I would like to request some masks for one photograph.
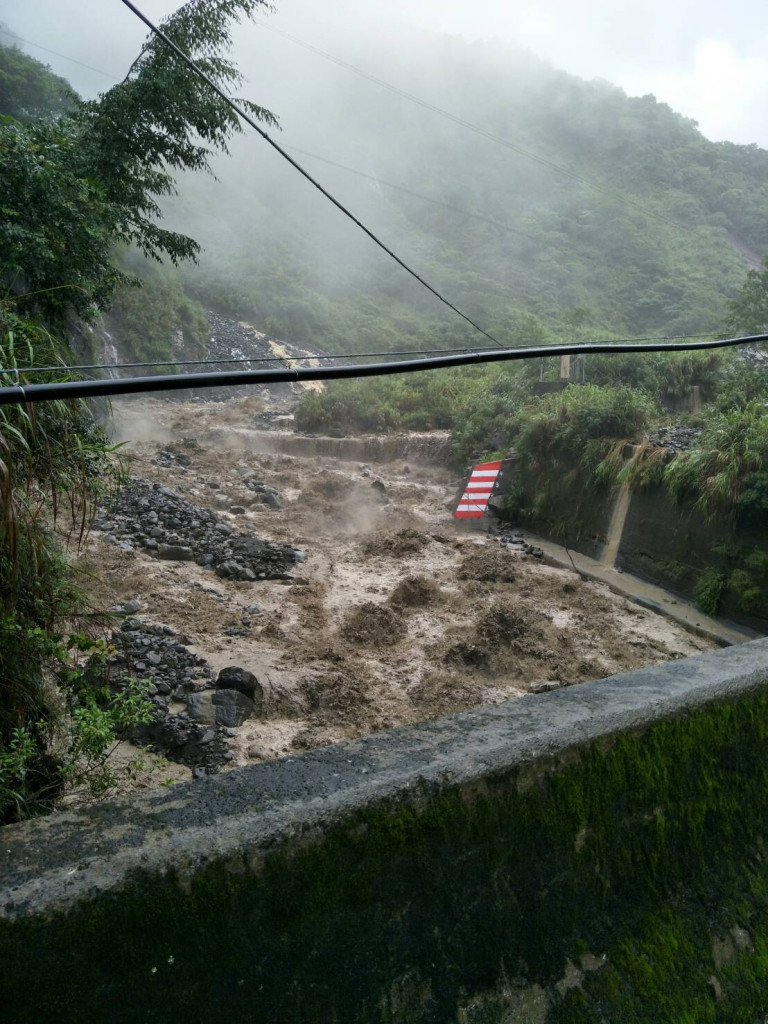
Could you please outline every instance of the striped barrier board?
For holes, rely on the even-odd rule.
[[[493,492],[502,463],[500,460],[476,465],[473,469],[462,496],[454,513],[454,518],[482,518],[487,509],[489,500]]]

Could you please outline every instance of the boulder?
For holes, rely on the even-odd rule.
[[[260,713],[264,700],[264,690],[254,674],[238,666],[224,667],[219,673],[216,682],[217,689],[229,689],[236,690],[253,700]]]
[[[220,724],[231,728],[240,726],[245,720],[253,715],[255,708],[254,702],[248,697],[234,689],[222,689],[212,694],[212,701],[215,711],[215,721]]]
[[[169,560],[190,561],[194,559],[194,553],[191,547],[162,543],[158,543],[157,550],[158,557],[165,560]]]
[[[216,721],[216,710],[213,705],[212,693],[208,692],[201,692],[199,693],[193,693],[188,696],[188,712],[190,717],[196,722],[203,725],[214,725]]]

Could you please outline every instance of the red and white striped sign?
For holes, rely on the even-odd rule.
[[[454,513],[454,518],[481,518],[485,513],[501,467],[501,461],[495,461],[476,465],[473,469],[461,499]]]

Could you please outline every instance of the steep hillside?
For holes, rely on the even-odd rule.
[[[552,68],[527,53],[424,34],[404,52],[402,41],[382,40],[375,51],[350,50],[348,60],[400,88],[399,93],[316,58],[296,75],[279,46],[252,56],[262,81],[278,80],[282,144],[331,159],[332,165],[300,152],[296,155],[421,273],[505,342],[543,334],[672,334],[718,330],[727,302],[768,244],[768,153],[758,148],[706,141],[694,124],[651,96],[632,98],[605,82],[586,82]],[[466,342],[471,335],[259,140],[239,139],[232,160],[219,163],[220,182],[190,178],[170,217],[205,244],[202,266],[186,275],[188,286],[209,304],[251,319],[267,331],[332,348],[396,347],[406,340]],[[475,131],[413,101],[405,92],[473,124]]]

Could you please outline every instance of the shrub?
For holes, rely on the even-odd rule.
[[[665,470],[665,482],[672,500],[679,504],[693,504],[709,519],[729,519],[754,525],[765,523],[768,515],[768,415],[760,403],[752,403],[745,407],[717,415],[711,424],[700,436],[695,446],[672,461]]]

